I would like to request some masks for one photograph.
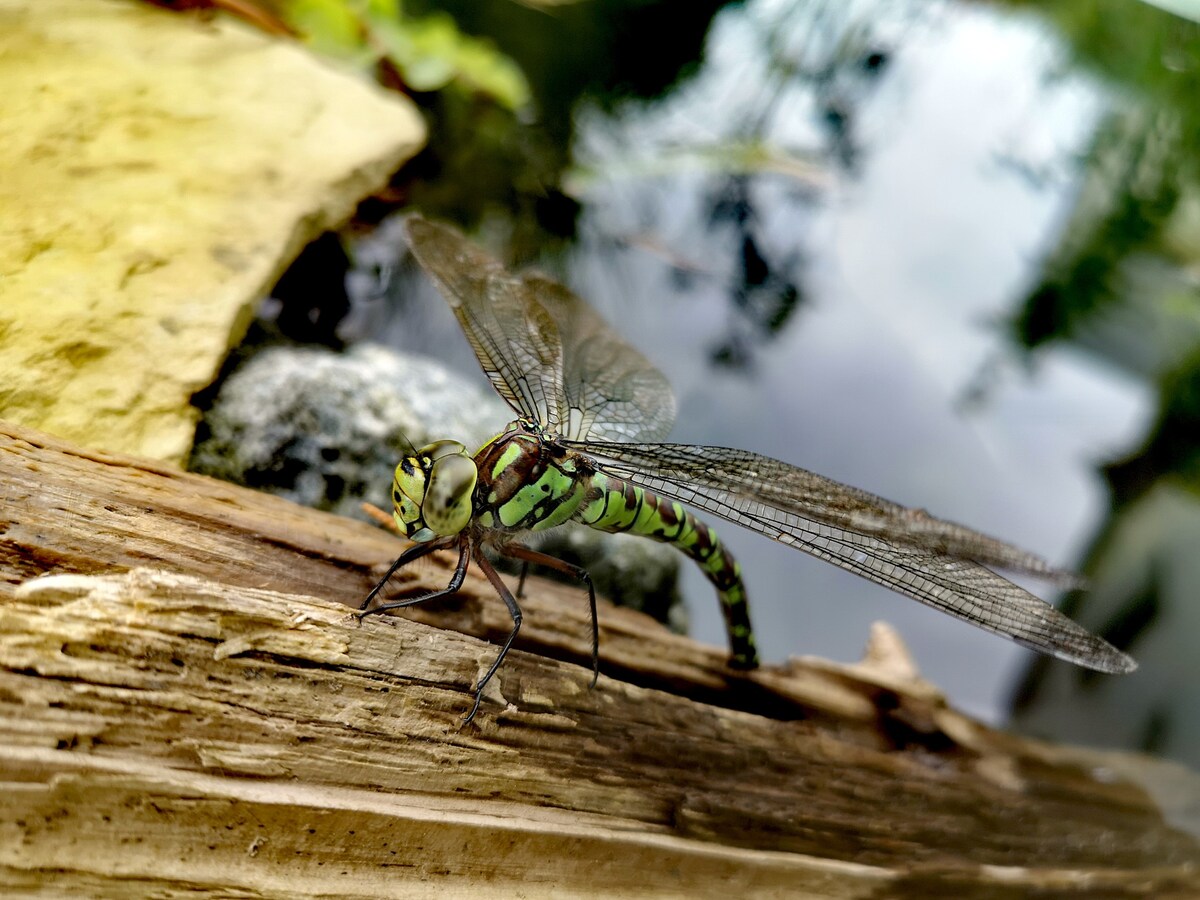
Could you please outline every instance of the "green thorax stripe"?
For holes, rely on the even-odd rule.
[[[577,455],[559,450],[543,443],[534,435],[516,429],[502,435],[482,448],[475,458],[479,474],[475,496],[475,520],[485,527],[518,530],[544,530],[564,523],[576,512],[587,490],[589,469]]]

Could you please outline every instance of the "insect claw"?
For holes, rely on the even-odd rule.
[[[463,726],[470,724],[479,710],[482,700],[483,688],[481,687],[475,692],[473,706],[468,713],[462,717],[462,722]]]

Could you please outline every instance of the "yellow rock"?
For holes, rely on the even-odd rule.
[[[0,391],[0,416],[89,445],[181,463],[192,443],[196,414],[188,398],[213,379],[229,347],[241,339],[256,302],[309,240],[348,218],[359,200],[378,188],[424,142],[424,124],[411,104],[314,58],[300,46],[263,35],[228,19],[175,14],[128,0],[0,0]]]

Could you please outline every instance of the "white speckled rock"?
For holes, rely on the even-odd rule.
[[[410,449],[450,436],[475,449],[499,431],[511,417],[502,401],[430,360],[403,356],[376,345],[360,345],[344,354],[313,348],[274,347],[259,353],[226,380],[206,417],[191,462],[191,469],[276,493],[303,504],[363,518],[359,505],[365,500],[390,511],[389,489],[395,465]]]
[[[256,303],[309,239],[349,218],[359,200],[378,188],[424,142],[424,124],[409,102],[322,63],[294,42],[270,38],[221,15],[204,19],[119,0],[0,0],[0,206],[4,211],[0,251],[0,416],[50,431],[86,445],[179,462],[187,457],[198,415],[188,398],[214,378],[229,347],[241,339]]]

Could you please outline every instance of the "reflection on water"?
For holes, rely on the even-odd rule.
[[[539,175],[565,170],[550,227],[571,244],[531,237],[545,208],[523,199],[510,225],[517,259],[544,245],[541,262],[577,288],[667,373],[679,394],[681,414],[673,439],[757,450],[1007,538],[1065,564],[1085,562],[1097,587],[1071,603],[1082,622],[1124,640],[1143,665],[1133,677],[1095,679],[1061,663],[1039,662],[1022,692],[1022,721],[1035,729],[1099,743],[1147,744],[1200,762],[1200,675],[1191,646],[1200,636],[1200,611],[1185,571],[1200,532],[1195,495],[1200,427],[1197,278],[1200,245],[1193,156],[1200,132],[1171,105],[1197,56],[1177,52],[1195,27],[1135,4],[1142,39],[1169,34],[1171,67],[1147,48],[1142,60],[1169,88],[1107,83],[1115,74],[1079,65],[1069,11],[1089,4],[1051,5],[1066,38],[1038,18],[974,4],[760,0],[723,9],[669,3],[684,39],[649,76],[636,70],[648,50],[614,25],[629,4],[582,4],[534,13],[515,38],[481,3],[456,11],[470,29],[496,28],[496,40],[528,69],[562,158]],[[925,672],[966,709],[998,721],[1031,654],[784,548],[727,526],[721,531],[744,564],[764,656],[775,661],[795,652],[855,659],[873,618],[897,624]],[[411,191],[427,211],[497,230],[498,211],[477,179],[458,186],[442,177]],[[421,350],[443,338],[464,372],[475,368],[448,314],[425,292],[430,324],[417,326]],[[702,576],[684,567],[697,636],[721,644],[720,615]],[[511,175],[513,192],[539,196],[528,176]],[[562,60],[575,48],[597,68]],[[634,99],[617,99],[621,85],[637,85]],[[693,72],[679,46],[701,54]],[[650,102],[648,84],[672,88]]]

